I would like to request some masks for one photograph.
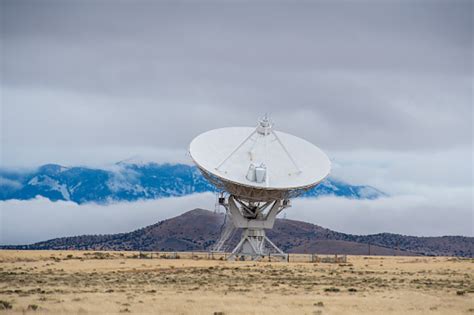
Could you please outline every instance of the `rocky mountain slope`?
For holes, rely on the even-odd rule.
[[[474,238],[458,236],[432,237],[416,237],[385,233],[372,235],[354,235],[337,232],[312,224],[295,220],[277,219],[274,228],[267,233],[270,239],[285,251],[293,253],[344,254],[367,255],[435,255],[473,257],[474,251]],[[125,233],[109,235],[89,235],[60,238],[25,246],[4,246],[0,248],[21,249],[120,250],[151,251],[208,251],[218,238],[224,221],[224,215],[211,212],[206,210],[196,209],[175,217],[129,233]],[[228,244],[229,249],[236,245],[240,237],[240,231],[236,231]]]
[[[215,191],[214,187],[205,180],[196,167],[183,164],[166,164],[121,162],[108,169],[97,169],[82,167],[65,167],[54,164],[49,164],[32,171],[24,171],[0,169],[0,200],[6,200],[13,199],[26,200],[34,198],[39,195],[48,198],[53,201],[62,200],[69,200],[80,204],[87,202],[106,203],[110,201],[132,201],[142,199],[152,199],[176,196],[183,196],[188,194]],[[315,188],[307,192],[306,196],[314,197],[324,195],[332,195],[360,199],[374,199],[385,195],[384,193],[370,186],[354,186],[335,179],[329,178]]]

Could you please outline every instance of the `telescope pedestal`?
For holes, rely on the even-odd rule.
[[[284,258],[288,256],[272,242],[266,237],[264,229],[244,229],[242,233],[242,237],[240,242],[238,244],[234,249],[229,257],[230,260],[238,256],[250,256],[254,260],[261,258],[268,255],[277,256]],[[268,251],[265,243],[267,243],[277,252],[272,254]]]
[[[265,229],[272,229],[277,215],[277,214],[290,205],[288,200],[274,200],[270,202],[262,203],[245,201],[231,195],[224,205],[228,209],[235,227],[243,229],[241,240],[229,256],[229,261],[239,256],[250,256],[251,260],[256,260],[268,255],[280,257],[286,259],[287,255],[272,242],[268,238],[265,234]],[[268,207],[270,210],[265,211]]]

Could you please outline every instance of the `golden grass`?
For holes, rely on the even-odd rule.
[[[377,257],[349,256],[346,264],[261,262],[230,262],[218,260],[174,259],[137,259],[138,253],[130,252],[36,251],[0,251],[0,309],[3,301],[11,304],[12,308],[0,311],[7,313],[83,314],[126,313],[187,314],[474,314],[474,260],[443,257]]]

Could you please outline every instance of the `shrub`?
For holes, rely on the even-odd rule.
[[[39,308],[38,305],[34,304],[30,304],[29,306],[28,304],[27,310],[31,310],[35,311]]]
[[[327,292],[339,292],[340,290],[339,288],[333,287],[328,287],[330,288],[325,288],[324,291]]]
[[[12,308],[12,304],[10,302],[2,300],[0,300],[0,310],[10,309]]]

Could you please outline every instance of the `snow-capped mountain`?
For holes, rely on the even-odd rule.
[[[81,203],[89,202],[106,203],[112,201],[132,201],[142,199],[153,199],[166,197],[179,196],[216,190],[205,179],[196,167],[182,164],[135,163],[127,161],[115,164],[111,169],[96,169],[84,167],[65,167],[54,164],[44,165],[33,171],[17,171],[5,169],[0,169],[0,200],[18,199],[23,200],[32,199],[39,195],[48,198],[53,201],[66,200]],[[331,195],[359,199],[374,199],[385,195],[384,193],[370,186],[355,186],[330,178],[306,193],[304,197],[315,197],[325,195]]]

